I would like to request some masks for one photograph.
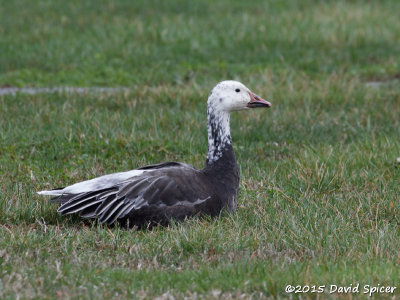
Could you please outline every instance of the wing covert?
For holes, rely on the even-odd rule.
[[[58,211],[62,214],[80,213],[80,216],[88,218],[98,218],[101,223],[113,224],[116,220],[126,217],[130,212],[147,207],[161,208],[181,205],[192,206],[199,204],[210,198],[210,194],[207,189],[200,172],[192,168],[180,168],[175,167],[163,169],[156,169],[153,171],[144,173],[139,176],[133,177],[109,188],[97,191],[79,194],[64,204],[59,207]]]

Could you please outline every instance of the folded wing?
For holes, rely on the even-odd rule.
[[[157,165],[156,167],[140,174],[113,185],[105,188],[81,193],[74,195],[68,195],[67,201],[59,207],[58,212],[64,215],[66,214],[79,213],[81,217],[88,218],[98,218],[101,223],[112,224],[117,220],[125,217],[134,210],[139,210],[145,207],[152,207],[157,208],[170,207],[179,205],[190,206],[194,206],[202,203],[211,197],[209,189],[206,183],[206,180],[200,171],[186,165],[169,165],[164,167]]]

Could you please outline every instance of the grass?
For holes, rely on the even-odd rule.
[[[182,298],[286,298],[285,285],[340,285],[361,284],[398,286],[400,281],[400,168],[395,159],[400,156],[399,124],[400,102],[400,44],[399,1],[316,1],[258,2],[227,1],[211,2],[116,1],[112,3],[88,1],[0,1],[0,86],[129,86],[131,91],[117,94],[53,94],[0,96],[0,299],[29,298]],[[153,230],[136,232],[84,223],[77,217],[59,217],[54,206],[35,194],[37,190],[65,185],[104,174],[164,161],[183,161],[202,168],[207,148],[205,102],[209,91],[216,82],[228,78],[239,79],[255,92],[271,100],[273,108],[233,114],[231,130],[242,179],[237,214],[214,220],[192,220]],[[315,298],[316,294],[294,295],[294,297]],[[324,297],[349,296],[325,292]],[[369,81],[382,82],[376,86],[365,85]],[[356,298],[366,296],[361,293],[350,295]]]

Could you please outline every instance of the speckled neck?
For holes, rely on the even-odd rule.
[[[207,106],[207,119],[208,141],[208,152],[207,156],[206,165],[212,164],[219,160],[223,155],[224,150],[227,146],[232,144],[232,140],[230,134],[230,113],[221,109],[216,104],[220,100],[216,99],[216,101],[208,101]]]

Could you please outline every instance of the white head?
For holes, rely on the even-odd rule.
[[[209,96],[207,104],[207,112],[208,146],[207,163],[215,162],[220,159],[226,146],[231,144],[230,129],[230,112],[252,108],[263,107],[271,107],[270,103],[253,93],[245,86],[241,83],[236,81],[222,81],[214,87]]]
[[[211,107],[215,110],[222,112],[229,112],[259,107],[269,107],[272,105],[268,102],[250,91],[246,86],[241,83],[237,81],[230,81],[223,81],[217,84],[212,90],[208,99],[208,106]]]

